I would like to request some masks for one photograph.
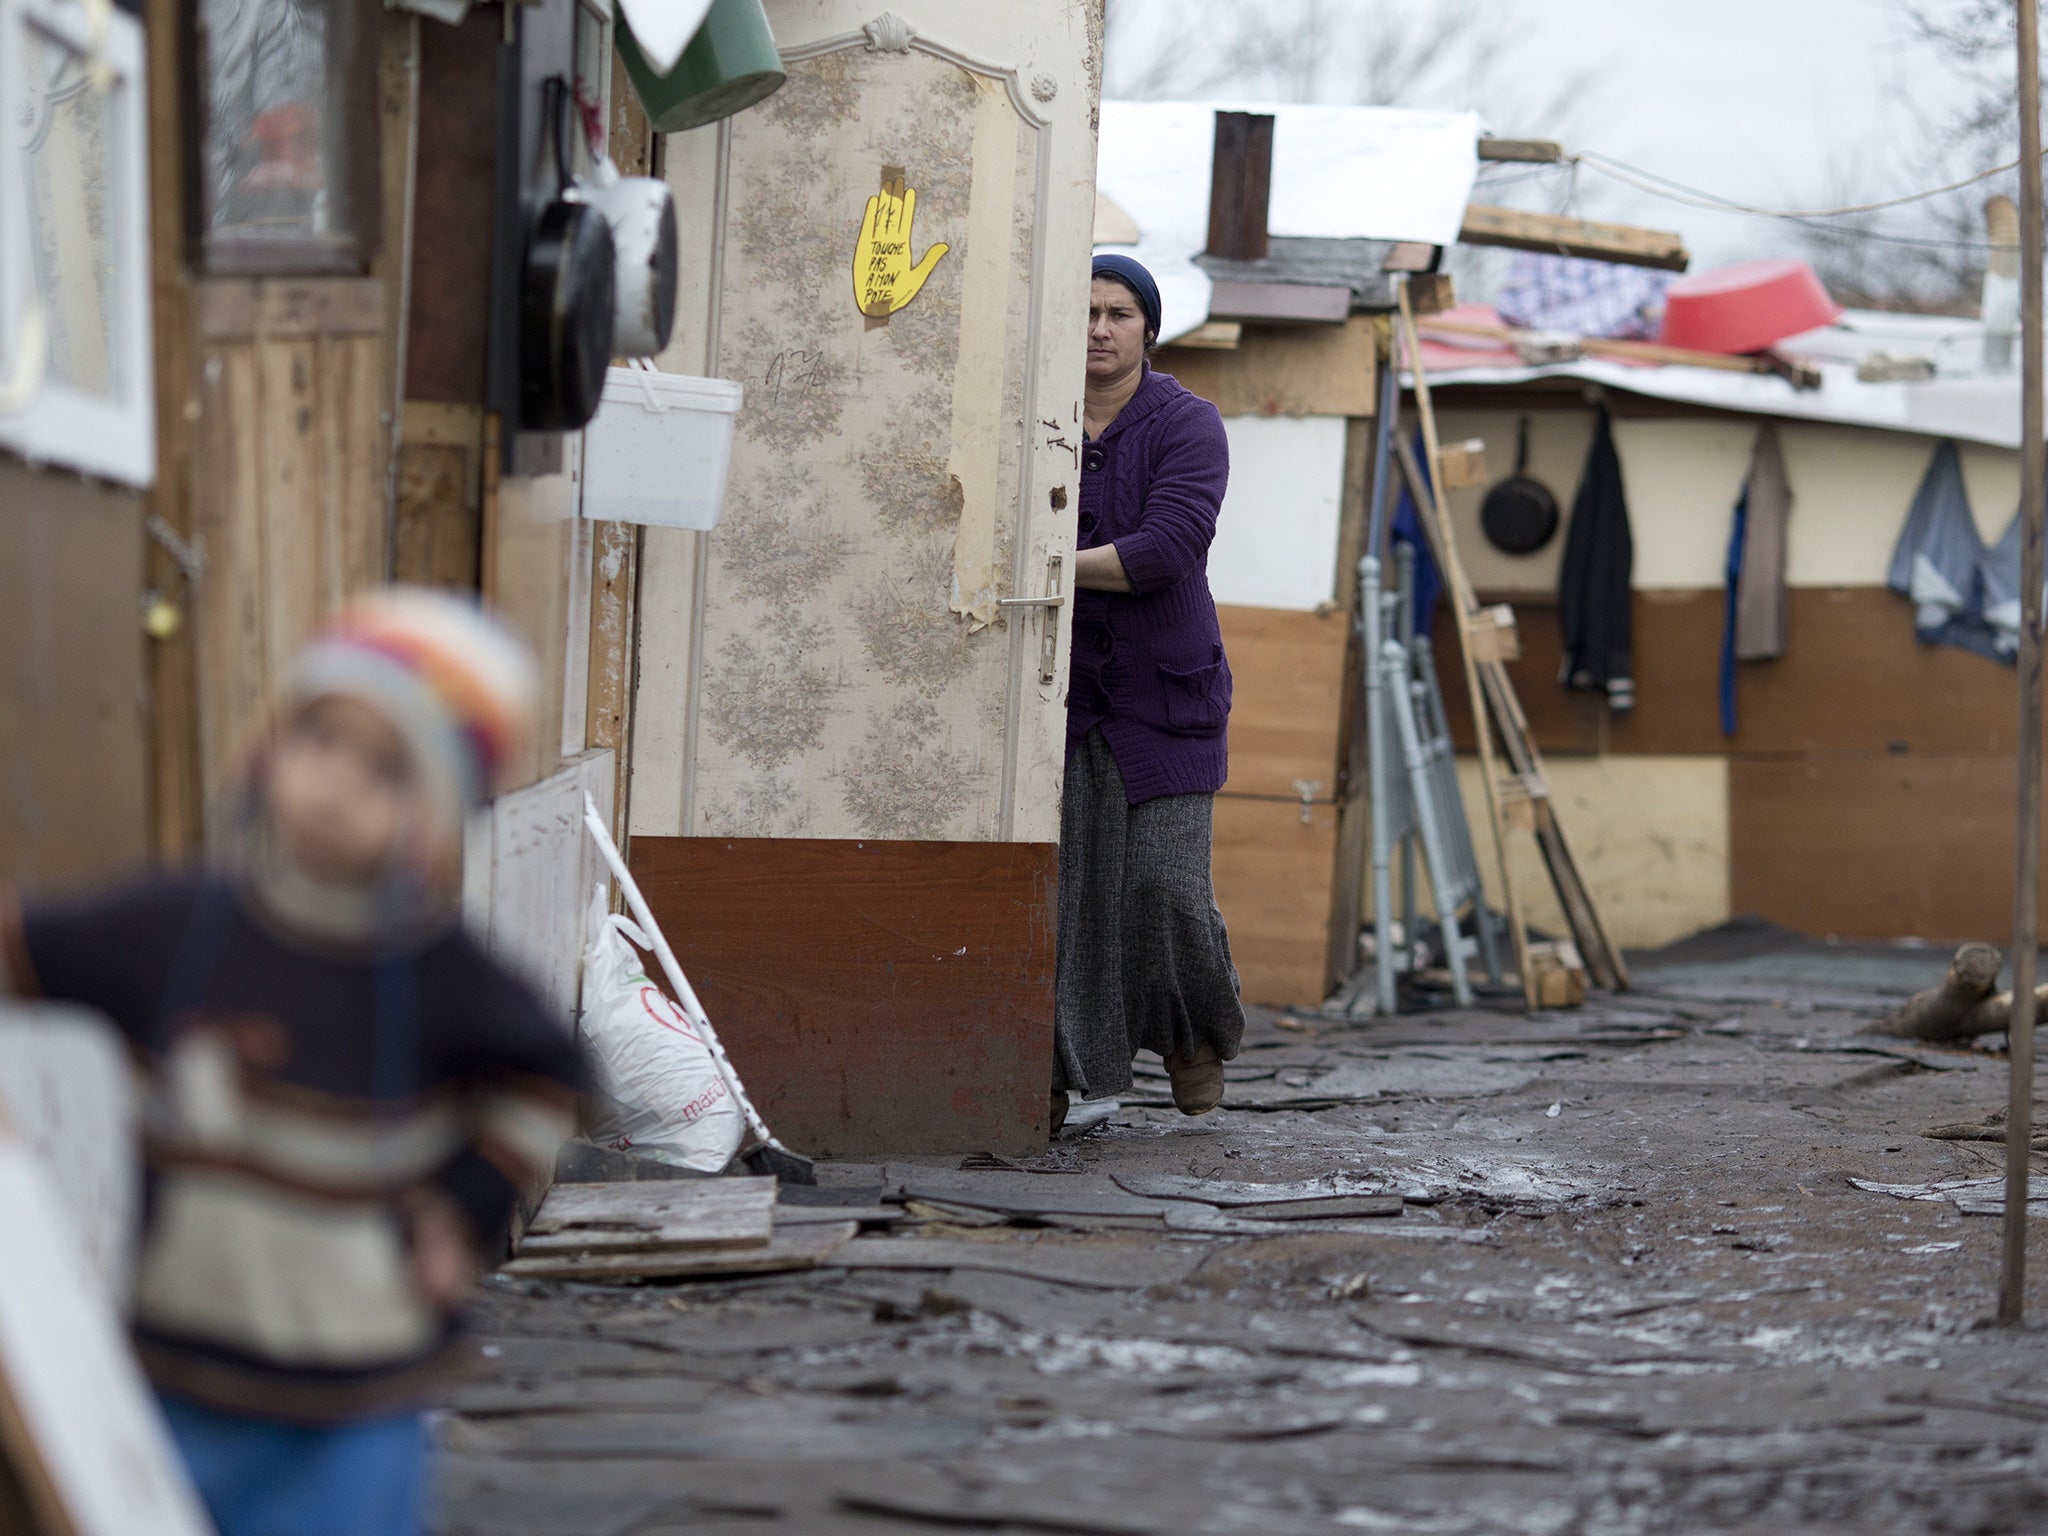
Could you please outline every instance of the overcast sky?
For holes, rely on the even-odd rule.
[[[1892,0],[1716,0],[1711,4],[1673,4],[1658,0],[1547,0],[1543,33],[1531,40],[1531,52],[1564,63],[1585,50],[1610,61],[1580,131],[1585,146],[1722,195],[1776,207],[1811,206],[1845,196],[1857,201],[1903,189],[1899,161],[1919,148],[1916,114],[1936,118],[1965,95],[1939,62],[1912,42]],[[1767,221],[1710,214],[1607,183],[1598,194],[1602,206],[1629,220],[1683,229],[1701,258],[1717,262],[1751,251],[1792,248],[1786,230]],[[1912,228],[1910,213],[1897,226]]]
[[[1924,150],[1922,121],[1938,120],[1966,100],[1967,89],[1911,37],[1894,0],[1517,0],[1492,0],[1496,22],[1513,29],[1507,69],[1511,88],[1495,91],[1512,112],[1548,98],[1546,83],[1597,65],[1590,87],[1577,98],[1568,127],[1569,147],[1593,149],[1725,196],[1782,208],[1862,200],[1910,189],[1917,174],[1901,164]],[[1799,248],[1794,231],[1774,222],[1709,213],[1646,195],[1581,170],[1581,213],[1684,231],[1701,265]],[[1139,33],[1139,46],[1198,46],[1184,20],[1193,0],[1163,0],[1156,38]],[[1324,12],[1369,19],[1380,5],[1427,7],[1431,0],[1320,0]],[[1496,102],[1456,99],[1460,85],[1441,81],[1418,106],[1471,106],[1492,118]],[[1521,190],[1545,194],[1523,206],[1558,207],[1565,177],[1526,182]],[[1505,120],[1491,124],[1504,134],[1545,132],[1547,125]],[[1911,212],[1890,216],[1901,233],[1916,229]],[[1153,24],[1144,0],[1131,0],[1132,13]]]

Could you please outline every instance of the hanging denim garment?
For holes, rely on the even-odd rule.
[[[1992,659],[2011,660],[2012,651],[2000,652],[1997,628],[1985,617],[1987,552],[1970,508],[1954,441],[1939,444],[1914,498],[1892,557],[1887,583],[1891,590],[1910,597],[1915,606],[1915,635],[1922,643],[1955,645]],[[2011,593],[2017,594],[2016,540]]]

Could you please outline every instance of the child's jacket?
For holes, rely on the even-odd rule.
[[[307,1422],[330,1422],[416,1407],[458,1357],[459,1320],[424,1306],[410,1289],[406,1205],[436,1187],[464,1211],[485,1245],[499,1241],[519,1190],[551,1165],[559,1141],[571,1131],[582,1063],[566,1025],[455,926],[396,954],[318,948],[275,927],[239,889],[213,877],[187,875],[150,881],[82,904],[0,914],[8,968],[22,992],[76,1001],[106,1013],[128,1039],[145,1080],[146,1220],[135,1293],[135,1336],[144,1365],[159,1388],[225,1410]]]

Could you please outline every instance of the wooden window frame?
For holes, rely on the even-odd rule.
[[[19,381],[30,385],[26,401],[0,401],[0,447],[35,463],[47,462],[134,486],[150,486],[156,474],[156,428],[152,336],[145,52],[142,29],[135,17],[116,11],[106,17],[104,34],[97,39],[84,7],[45,0],[0,0],[0,125],[0,395]],[[110,399],[47,377],[44,358],[22,358],[21,347],[38,344],[40,327],[23,323],[39,306],[28,230],[27,189],[22,163],[19,47],[30,26],[107,69],[116,85],[117,114],[109,131],[118,139],[120,159],[111,190],[119,216],[114,316],[122,393]]]
[[[237,240],[216,244],[209,239],[204,190],[207,114],[200,25],[201,0],[186,0],[179,34],[183,138],[186,259],[193,272],[211,277],[358,275],[368,271],[380,250],[382,197],[378,83],[382,6],[375,0],[328,0],[333,15],[347,22],[341,58],[331,67],[342,76],[346,200],[349,213],[349,232],[330,239]]]

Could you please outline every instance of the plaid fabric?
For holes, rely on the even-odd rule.
[[[1658,334],[1671,273],[1588,259],[1526,252],[1518,253],[1494,304],[1503,322],[1519,328],[1566,332],[1579,336],[1618,339],[1653,339]]]

